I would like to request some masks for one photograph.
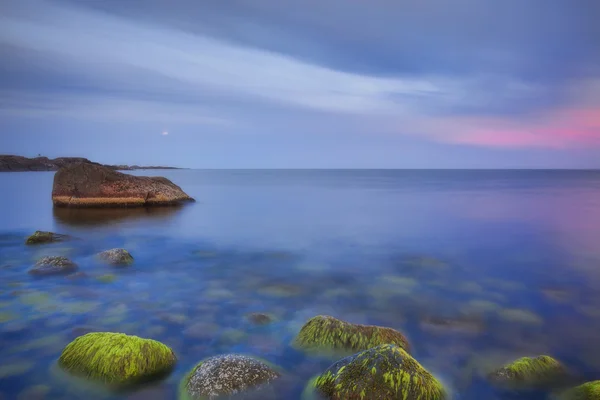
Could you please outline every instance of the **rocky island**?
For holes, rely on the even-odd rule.
[[[66,166],[81,163],[87,163],[102,166],[114,170],[127,170],[150,169],[179,169],[174,167],[156,166],[103,165],[98,163],[93,162],[85,158],[77,157],[62,157],[51,159],[41,156],[33,158],[29,158],[21,156],[11,155],[0,155],[0,172],[13,172],[36,171],[55,171]]]
[[[94,208],[99,207],[135,207],[176,205],[186,202],[195,201],[178,186],[166,178],[162,177],[149,177],[128,175],[98,164],[90,163],[78,163],[63,167],[57,171],[54,177],[52,196],[54,207]]]

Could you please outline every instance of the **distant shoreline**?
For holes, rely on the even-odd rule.
[[[105,167],[121,171],[144,170],[155,170],[178,169],[182,168],[166,166],[149,166],[127,165],[109,165],[93,162],[85,158],[75,157],[62,157],[51,159],[43,156],[31,158],[14,155],[0,155],[0,172],[32,172],[55,171],[65,166],[77,163],[87,163],[106,166]]]

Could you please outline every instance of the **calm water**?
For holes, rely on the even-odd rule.
[[[456,399],[546,399],[548,392],[510,393],[491,388],[481,376],[489,369],[522,355],[551,354],[569,366],[576,382],[600,378],[600,294],[596,289],[600,283],[600,171],[152,171],[171,179],[199,201],[179,209],[125,210],[53,210],[50,201],[53,173],[0,173],[0,399],[34,399],[32,386],[45,385],[46,399],[176,399],[178,381],[197,361],[212,355],[233,352],[257,355],[283,367],[288,375],[277,387],[279,399],[299,399],[306,380],[328,367],[332,360],[305,356],[288,345],[307,318],[324,313],[358,323],[378,324],[399,329],[410,338],[416,359],[443,381]],[[176,371],[162,383],[131,393],[114,395],[68,382],[52,368],[63,347],[75,337],[90,330],[118,331],[161,340],[173,348],[180,359]],[[43,255],[68,255],[89,277],[75,280],[62,277],[34,279],[25,271]],[[96,262],[95,253],[114,247],[126,247],[136,259],[130,269],[115,271]],[[24,238],[37,229],[72,234],[81,240],[44,246],[25,247]],[[277,321],[267,326],[252,326],[245,317],[250,312],[273,313]],[[118,277],[113,283],[100,283],[96,277],[111,272]]]

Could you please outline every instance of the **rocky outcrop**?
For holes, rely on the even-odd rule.
[[[13,172],[36,171],[55,171],[63,167],[79,163],[87,163],[97,165],[102,165],[91,161],[85,158],[77,157],[63,157],[52,159],[45,157],[41,157],[30,158],[12,155],[0,155],[0,172]],[[115,170],[157,169],[177,169],[172,167],[156,166],[152,166],[104,165],[106,167]]]
[[[61,168],[55,175],[52,197],[54,205],[58,207],[130,207],[175,205],[194,200],[179,187],[164,177],[143,177],[124,174],[103,166],[87,163],[80,163]]]

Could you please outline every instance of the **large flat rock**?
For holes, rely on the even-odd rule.
[[[179,187],[164,177],[142,177],[125,174],[103,166],[89,163],[79,163],[66,166],[58,170],[55,175],[52,196],[54,206],[59,207],[132,207],[176,205],[194,200]]]

